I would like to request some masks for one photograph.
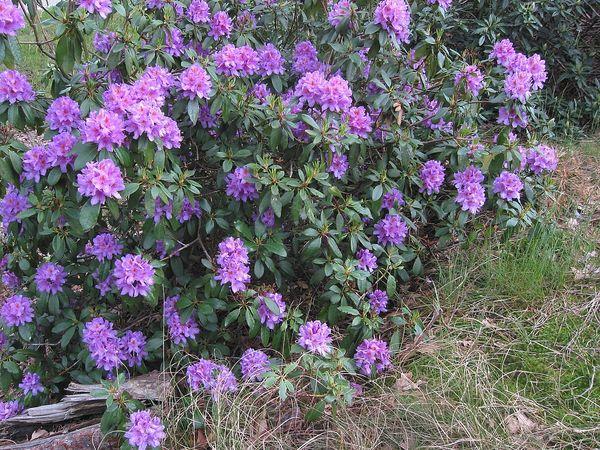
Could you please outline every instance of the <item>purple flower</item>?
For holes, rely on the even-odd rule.
[[[410,9],[407,3],[403,0],[383,0],[378,5],[375,11],[375,16],[374,23],[379,24],[382,28],[395,36],[398,41],[408,43],[410,33],[409,29],[410,21]]]
[[[243,379],[249,381],[261,381],[265,373],[269,371],[270,367],[270,363],[267,354],[259,350],[247,349],[243,354],[240,361],[242,376]]]
[[[320,96],[323,87],[327,82],[322,72],[318,71],[308,72],[300,78],[295,89],[295,93],[299,98],[301,102],[306,102],[310,107],[320,103]]]
[[[278,293],[268,292],[259,297],[259,302],[258,313],[261,323],[271,330],[273,330],[275,326],[283,321],[285,317],[286,304],[282,299],[282,295]]]
[[[182,202],[181,212],[177,215],[179,223],[184,223],[190,220],[195,216],[200,219],[201,215],[200,203],[195,199],[193,203],[186,197]]]
[[[14,70],[6,70],[0,73],[0,103],[7,101],[12,104],[23,101],[26,102],[34,101],[35,96],[34,92],[25,75],[22,74]]]
[[[503,171],[493,182],[493,192],[498,193],[501,198],[508,201],[515,200],[520,198],[520,193],[523,188],[523,184],[520,179],[516,174],[507,171]]]
[[[117,33],[110,31],[112,32],[95,32],[93,39],[93,46],[99,53],[108,54],[117,41],[118,37]]]
[[[453,182],[454,186],[458,189],[469,184],[479,184],[483,182],[484,176],[480,169],[479,169],[474,166],[468,166],[464,171],[455,173],[453,178]]]
[[[519,127],[526,128],[528,123],[528,118],[526,112],[521,108],[514,106],[508,107],[500,107],[498,116],[497,123],[511,126],[514,128]]]
[[[244,166],[236,168],[233,173],[229,173],[226,177],[226,194],[229,196],[234,198],[239,201],[245,202],[249,200],[254,200],[258,198],[258,193],[255,185],[252,181],[252,177],[249,168]]]
[[[105,260],[111,260],[122,253],[123,247],[113,235],[109,233],[103,233],[96,236],[92,241],[91,246],[90,243],[88,248],[86,245],[86,253],[93,255],[101,262]]]
[[[91,205],[100,204],[104,204],[107,198],[121,199],[119,192],[125,189],[125,187],[120,170],[111,159],[106,159],[99,162],[88,162],[86,166],[77,177],[78,189],[79,193],[90,198]]]
[[[405,202],[402,194],[397,188],[393,188],[393,189],[384,194],[382,199],[381,208],[390,210],[401,206],[405,204]]]
[[[154,416],[147,410],[134,412],[129,416],[130,423],[125,435],[129,445],[140,450],[144,450],[147,448],[157,448],[161,446],[161,442],[165,439],[166,435],[164,431],[164,427],[159,418]]]
[[[122,350],[112,323],[100,317],[97,317],[86,323],[82,333],[82,342],[87,345],[91,357],[99,368],[109,372],[118,367],[121,363]]]
[[[259,67],[257,73],[262,76],[269,76],[275,74],[283,74],[285,70],[283,66],[285,61],[276,47],[272,43],[268,43],[258,50],[258,63]]]
[[[303,74],[308,72],[312,72],[320,70],[322,66],[317,57],[317,50],[311,42],[307,41],[303,41],[296,44],[293,56],[293,68],[295,72]]]
[[[28,209],[31,205],[29,204],[27,196],[21,195],[17,189],[12,184],[8,184],[5,197],[0,202],[0,214],[4,227],[8,227],[12,222],[21,222],[21,220],[18,216],[20,213]]]
[[[176,28],[172,28],[165,31],[165,52],[173,56],[177,57],[182,55],[185,49],[183,35],[180,29]]]
[[[210,30],[207,35],[213,37],[216,42],[221,36],[229,37],[232,29],[232,22],[230,18],[227,13],[228,12],[220,11],[213,15],[210,24]]]
[[[461,80],[465,80],[468,89],[474,97],[477,97],[484,84],[483,82],[484,78],[482,74],[478,68],[474,65],[468,65],[460,72],[455,76],[455,85],[460,84]]]
[[[34,396],[44,391],[44,387],[41,383],[41,377],[36,373],[26,372],[23,377],[22,381],[19,385],[19,388],[22,389],[25,395],[30,394]]]
[[[237,238],[229,237],[219,244],[219,251],[216,260],[218,266],[215,280],[220,281],[222,285],[229,282],[231,285],[231,290],[235,293],[246,289],[246,283],[250,282],[248,252],[241,239]]]
[[[266,100],[269,95],[271,95],[271,92],[269,88],[266,84],[262,83],[256,83],[250,92],[252,96],[253,96],[263,105],[268,103]]]
[[[184,97],[191,99],[197,98],[209,98],[209,94],[212,87],[212,83],[208,74],[199,64],[194,64],[182,72],[180,76],[180,86],[183,92]]]
[[[20,279],[17,275],[10,271],[5,271],[2,275],[1,280],[4,285],[9,289],[14,289],[18,287],[20,283]]]
[[[62,173],[67,173],[69,166],[72,166],[76,158],[76,154],[72,154],[72,150],[77,141],[77,138],[68,132],[63,132],[53,137],[51,143],[48,144],[47,150],[51,155],[50,159],[53,160],[53,165],[60,167]]]
[[[507,67],[514,57],[516,53],[513,46],[512,42],[508,39],[504,39],[494,44],[493,50],[490,54],[490,58],[495,58],[501,66]]]
[[[307,322],[299,328],[299,335],[297,343],[302,347],[311,352],[323,356],[327,355],[332,351],[331,344],[332,342],[331,331],[328,325],[317,320]]]
[[[374,228],[374,235],[377,236],[379,244],[383,246],[390,244],[393,245],[399,245],[403,243],[408,234],[408,229],[406,224],[399,215],[392,214],[388,214],[376,224]]]
[[[367,138],[372,129],[373,120],[362,105],[358,107],[351,107],[346,110],[343,117],[345,121],[347,121],[351,133],[363,138]]]
[[[252,75],[258,72],[259,68],[259,57],[257,52],[247,45],[238,48],[231,44],[227,44],[218,52],[214,56],[216,71],[219,74],[238,77],[243,77]]]
[[[423,166],[420,172],[420,176],[423,186],[420,190],[422,192],[427,192],[428,196],[434,193],[439,193],[441,187],[444,181],[444,168],[440,162],[436,160],[428,160]]]
[[[79,5],[90,13],[97,13],[104,19],[111,13],[112,9],[112,4],[111,0],[78,0]]]
[[[39,292],[45,292],[53,294],[53,295],[63,291],[63,287],[67,274],[63,267],[53,263],[49,262],[41,265],[37,270],[35,277],[36,286]]]
[[[558,159],[554,148],[541,144],[536,147],[529,150],[527,154],[527,163],[529,167],[536,175],[540,175],[544,171],[552,172],[552,171],[556,170],[558,163]]]
[[[330,164],[327,170],[337,179],[341,179],[349,168],[347,157],[343,154],[337,152],[333,152],[332,159]]]
[[[532,87],[534,90],[541,89],[543,85],[547,78],[547,74],[545,66],[545,62],[537,53],[527,59],[528,70],[532,77],[533,83]]]
[[[34,313],[33,309],[31,305],[31,300],[27,297],[18,294],[7,298],[0,309],[0,315],[4,321],[8,326],[20,326],[33,321]]]
[[[15,36],[18,30],[24,27],[24,19],[22,14],[18,7],[9,0],[0,0],[0,35]]]
[[[153,142],[161,140],[165,148],[179,148],[182,140],[181,133],[176,123],[173,119],[166,117],[159,107],[148,103],[141,102],[132,105],[127,109],[128,117],[125,123],[126,130],[132,133],[134,139],[138,139],[141,134],[146,133],[149,140]]]
[[[263,213],[260,217],[260,221],[268,228],[273,228],[275,225],[275,217],[274,210],[270,207],[263,212]]]
[[[369,294],[368,299],[369,297],[369,303],[372,311],[376,314],[380,314],[387,311],[388,295],[383,291],[378,289]]]
[[[68,132],[79,127],[81,123],[80,110],[79,104],[77,102],[66,96],[62,96],[55,99],[49,107],[45,119],[48,124],[49,129],[61,132],[66,131]]]
[[[485,192],[483,186],[478,183],[468,183],[461,185],[458,189],[458,194],[455,201],[460,204],[463,211],[469,211],[474,214],[478,212],[485,203]]]
[[[179,299],[179,296],[175,296],[165,298],[164,305],[164,315],[171,340],[177,345],[185,344],[189,340],[194,340],[200,331],[198,325],[193,317],[191,316],[184,321],[182,321],[176,307],[176,304]]]
[[[369,249],[362,249],[357,252],[356,257],[358,261],[358,266],[357,264],[358,269],[371,273],[377,269],[377,257],[371,253]]]
[[[434,4],[436,3],[443,9],[447,9],[451,6],[452,2],[452,0],[428,0],[426,1],[430,4]]]
[[[115,113],[105,109],[91,112],[84,125],[82,131],[82,138],[84,142],[97,143],[99,151],[103,149],[111,152],[117,147],[122,146],[125,140],[124,127],[124,123],[121,117]]]
[[[357,368],[365,375],[370,377],[373,372],[378,373],[383,371],[387,368],[391,366],[390,355],[387,344],[384,341],[375,339],[365,339],[357,348],[354,358]]]
[[[6,421],[12,417],[16,416],[20,411],[21,407],[17,400],[11,401],[0,401],[0,422]]]
[[[103,297],[107,295],[112,289],[114,282],[114,277],[110,274],[103,280],[101,280],[97,274],[93,277],[97,282],[94,287],[100,291],[100,296]]]
[[[325,83],[320,86],[318,103],[320,104],[323,110],[330,110],[336,112],[346,111],[352,105],[352,92],[347,81],[338,75],[332,77]]]
[[[149,262],[139,255],[127,254],[115,262],[115,268],[113,274],[115,278],[115,284],[120,291],[121,295],[129,295],[130,297],[145,296],[149,294],[154,282],[154,277],[155,271]]]
[[[532,82],[532,77],[530,73],[526,71],[517,71],[508,75],[505,80],[504,89],[509,98],[519,100],[523,103],[525,103],[531,94]]]
[[[345,20],[349,20],[356,6],[351,1],[347,0],[339,0],[331,6],[331,8],[328,13],[328,22],[334,27],[336,27]]]
[[[201,387],[212,395],[213,399],[217,400],[223,393],[232,392],[237,391],[237,381],[230,369],[223,365],[217,364],[210,360],[205,359],[201,359],[196,363],[187,367],[187,377],[188,383],[192,391],[198,391]]]
[[[148,354],[145,348],[146,344],[146,339],[142,332],[138,331],[133,331],[127,330],[119,341],[121,352],[120,359],[126,361],[130,367],[141,366],[143,358],[145,358]]]
[[[192,0],[187,10],[187,16],[191,22],[196,23],[208,23],[210,19],[210,10],[209,6],[207,2],[203,0]]]
[[[35,146],[23,154],[23,174],[26,179],[35,181],[36,183],[40,181],[41,177],[46,175],[47,171],[55,165],[55,155],[45,146]]]

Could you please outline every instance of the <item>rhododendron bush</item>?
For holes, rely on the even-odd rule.
[[[399,296],[400,285],[421,274],[433,249],[465,236],[475,222],[494,223],[498,229],[528,226],[537,219],[551,185],[546,176],[558,164],[554,150],[540,142],[535,100],[546,79],[546,66],[538,55],[525,55],[506,38],[485,49],[486,59],[476,60],[445,47],[446,19],[453,14],[451,1],[384,0],[374,6],[341,0],[328,3],[251,0],[236,2],[83,0],[50,7],[44,23],[57,37],[46,91],[35,91],[24,75],[11,68],[19,53],[15,34],[31,11],[0,0],[0,54],[8,68],[0,73],[0,118],[17,128],[34,127],[46,142],[30,148],[13,139],[0,147],[2,187],[0,214],[6,235],[2,248],[2,281],[9,292],[0,309],[3,401],[0,420],[18,413],[19,408],[54,400],[70,380],[86,383],[143,373],[173,362],[186,373],[187,391],[220,400],[255,383],[277,386],[283,399],[295,388],[289,379],[310,375],[318,413],[326,403],[351,400],[359,384],[391,368],[405,328],[421,333],[421,325]],[[128,417],[115,402],[109,406],[105,429],[130,427],[125,436],[131,446],[156,445],[165,435],[161,424],[148,413]]]

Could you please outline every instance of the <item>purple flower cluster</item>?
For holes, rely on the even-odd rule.
[[[15,289],[19,286],[20,282],[20,280],[18,276],[14,273],[10,271],[5,271],[2,273],[1,280],[2,284],[3,284],[9,289]]]
[[[77,102],[66,96],[62,96],[55,99],[49,107],[45,119],[48,124],[48,127],[52,130],[56,130],[60,132],[66,131],[68,132],[79,127],[81,123],[80,108]]]
[[[434,4],[436,3],[443,9],[447,9],[451,6],[452,2],[452,0],[428,0],[426,1],[430,4]]]
[[[485,191],[482,183],[484,179],[483,173],[477,168],[473,166],[469,166],[464,171],[455,173],[453,183],[458,190],[458,194],[455,201],[460,204],[463,211],[469,211],[474,214],[478,212],[485,203]]]
[[[212,83],[208,74],[205,69],[198,64],[194,64],[182,72],[180,76],[180,85],[183,96],[190,99],[199,98],[209,98],[209,94],[212,87]]]
[[[184,223],[190,220],[194,217],[201,218],[201,212],[200,203],[198,200],[190,201],[187,197],[183,199],[181,209],[177,217],[180,223]]]
[[[0,35],[15,36],[18,30],[24,27],[24,19],[22,14],[18,7],[9,0],[0,0]]]
[[[123,247],[113,235],[109,233],[103,233],[96,236],[86,247],[86,253],[94,256],[101,262],[105,260],[111,260],[122,253]]]
[[[259,71],[259,54],[248,45],[237,47],[231,44],[227,44],[219,51],[214,55],[214,59],[217,73],[229,76],[242,77],[251,76]]]
[[[328,21],[333,27],[337,27],[341,23],[346,20],[350,19],[356,7],[354,3],[349,0],[340,0],[331,5],[328,14]]]
[[[382,28],[395,36],[398,41],[408,43],[410,32],[409,28],[410,22],[410,9],[407,3],[403,0],[382,0],[375,9],[374,23],[379,24]]]
[[[386,292],[378,289],[368,295],[369,302],[371,310],[376,314],[380,314],[387,311],[388,296]]]
[[[131,133],[134,139],[138,139],[141,134],[145,133],[150,141],[154,142],[160,140],[165,148],[179,148],[182,138],[180,131],[175,121],[164,114],[158,106],[149,103],[139,102],[130,106],[127,111],[127,118],[125,121],[125,130]]]
[[[427,192],[428,196],[434,193],[439,193],[441,187],[444,181],[444,168],[440,162],[436,160],[429,160],[421,167],[420,176],[423,186],[420,192]]]
[[[103,149],[109,151],[113,151],[115,147],[123,145],[125,138],[125,125],[123,120],[117,113],[104,109],[91,112],[89,116],[86,120],[82,130],[82,138],[84,142],[97,143],[99,151]]]
[[[331,344],[332,342],[331,331],[328,325],[318,320],[306,322],[299,329],[299,335],[297,343],[310,352],[323,356],[327,355],[332,351]]]
[[[91,14],[97,13],[105,20],[112,11],[112,4],[111,0],[78,0],[79,5],[86,10]]]
[[[187,16],[191,22],[196,23],[208,23],[210,20],[210,10],[209,6],[207,2],[203,0],[192,0],[187,10]]]
[[[35,146],[24,153],[22,161],[23,165],[23,175],[25,179],[32,180],[39,182],[42,176],[45,176],[49,169],[53,167],[56,159],[47,146]]]
[[[265,373],[269,371],[270,365],[268,355],[259,350],[247,349],[242,355],[240,361],[242,376],[243,379],[249,381],[261,381]]]
[[[357,107],[351,107],[346,110],[343,117],[348,124],[351,133],[363,138],[367,138],[369,133],[372,131],[373,120],[370,114],[367,113],[365,107],[361,106]]]
[[[237,390],[237,381],[234,375],[228,367],[216,363],[210,360],[205,359],[201,359],[196,363],[187,367],[187,380],[192,391],[198,391],[201,387],[212,395],[213,399],[217,399],[223,394],[229,392],[233,392]]]
[[[384,194],[382,199],[381,208],[391,210],[404,205],[405,203],[403,195],[397,188],[393,188],[385,194]]]
[[[5,421],[15,416],[20,412],[21,408],[20,403],[16,400],[11,401],[0,401],[0,422]]]
[[[474,65],[468,65],[456,74],[454,84],[459,85],[464,78],[467,88],[471,93],[473,97],[477,97],[480,91],[484,85],[484,77],[480,70]]]
[[[369,376],[374,372],[378,373],[383,371],[387,368],[391,366],[390,353],[386,342],[376,339],[365,339],[357,348],[354,358],[357,367],[364,375]]]
[[[219,11],[214,14],[210,22],[210,30],[207,35],[213,37],[214,40],[218,40],[221,36],[229,37],[232,29],[232,22],[226,11]]]
[[[378,243],[383,246],[390,244],[393,245],[402,245],[408,234],[408,228],[406,224],[399,215],[393,214],[388,214],[376,224],[374,228],[374,234],[378,239]]]
[[[31,303],[31,300],[27,297],[18,294],[7,298],[2,305],[0,309],[0,315],[7,326],[20,326],[33,321],[34,313]]]
[[[13,222],[22,222],[18,215],[30,207],[27,196],[21,195],[15,186],[8,184],[5,197],[0,200],[0,215],[2,218],[2,224],[6,227]]]
[[[176,304],[179,299],[179,296],[174,296],[165,298],[164,305],[164,316],[169,332],[171,340],[177,345],[185,344],[189,340],[194,340],[200,331],[197,323],[193,317],[191,316],[183,322],[176,308]]]
[[[62,173],[67,173],[69,166],[73,166],[76,156],[72,151],[77,141],[77,138],[68,132],[62,132],[52,138],[52,141],[48,144],[47,149],[50,154],[53,161],[53,167],[60,167]]]
[[[84,196],[91,197],[90,201],[92,205],[99,204],[104,204],[107,198],[121,199],[119,192],[125,189],[125,187],[119,167],[110,159],[106,159],[99,162],[88,162],[85,168],[82,169],[81,173],[77,175],[78,191]]]
[[[30,394],[34,396],[44,391],[40,376],[36,373],[26,372],[23,377],[21,383],[19,384],[19,388],[22,389],[25,395]]]
[[[97,32],[95,33],[93,39],[93,45],[96,50],[101,53],[108,54],[117,41],[118,36],[115,32],[109,31],[111,32],[103,32],[105,33]]]
[[[142,332],[129,330],[124,333],[119,342],[121,352],[120,359],[126,361],[129,367],[141,366],[143,358],[145,358],[148,354],[145,348],[146,346],[146,339]]]
[[[362,249],[357,252],[356,257],[358,261],[358,266],[357,264],[358,269],[366,271],[371,273],[377,269],[377,257],[371,253],[371,251],[367,249]]]
[[[236,168],[233,172],[228,174],[226,178],[226,194],[229,196],[234,198],[239,201],[245,202],[249,200],[254,200],[258,198],[258,193],[255,185],[252,181],[252,176],[248,167],[245,166]]]
[[[519,200],[523,187],[523,184],[518,175],[514,173],[506,171],[504,171],[493,181],[493,192],[499,194],[500,198],[508,201],[513,200]]]
[[[272,43],[267,43],[258,50],[259,67],[257,73],[262,76],[279,75],[285,73],[284,64],[285,61],[278,49]]]
[[[222,285],[230,282],[232,292],[238,292],[246,289],[246,283],[250,282],[248,252],[242,240],[238,238],[228,237],[218,245],[219,251],[216,260],[218,266],[215,280],[220,281]]]
[[[286,304],[279,293],[267,292],[259,297],[258,315],[262,324],[273,330],[276,325],[282,322],[285,317]]]
[[[318,60],[317,51],[314,45],[309,41],[303,41],[296,44],[293,56],[293,62],[292,66],[294,71],[301,74],[321,70],[323,66],[322,63]]]
[[[151,264],[140,255],[127,254],[115,262],[115,268],[113,273],[115,284],[120,291],[122,295],[128,295],[132,297],[145,296],[149,294],[154,282],[154,277],[155,271]]]
[[[164,427],[159,418],[154,416],[147,410],[134,412],[130,415],[128,428],[124,435],[130,446],[135,447],[140,450],[146,450],[146,448],[159,448],[166,435],[164,431]]]
[[[349,164],[346,155],[336,152],[333,152],[331,162],[327,170],[337,179],[341,179],[349,168]]]
[[[57,264],[48,262],[41,265],[37,270],[35,277],[36,286],[39,292],[46,292],[54,295],[60,292],[62,292],[66,277],[67,274],[63,267]]]
[[[495,44],[489,57],[495,58],[499,64],[503,66],[507,71],[507,75],[505,80],[504,89],[509,98],[521,101],[522,103],[526,102],[531,94],[531,92],[542,88],[547,78],[545,63],[538,54],[528,57],[521,53],[516,52],[511,41],[507,39],[503,39]]]
[[[526,157],[526,162],[529,167],[536,175],[540,175],[543,171],[551,172],[556,170],[558,163],[558,158],[554,149],[546,145],[541,144],[528,150]]]
[[[299,98],[301,102],[306,102],[309,106],[320,105],[323,110],[328,110],[336,112],[346,111],[352,104],[352,92],[347,81],[338,75],[333,76],[327,80],[321,71],[317,71],[307,73],[299,80],[296,89],[296,94]]]
[[[0,103],[7,101],[12,104],[23,101],[28,102],[33,101],[35,97],[35,94],[25,75],[22,74],[14,70],[6,70],[1,72],[0,73]]]
[[[526,128],[528,123],[528,118],[526,112],[522,109],[517,106],[503,107],[505,106],[499,108],[499,113],[497,121],[500,124],[509,125],[514,128],[519,127]]]

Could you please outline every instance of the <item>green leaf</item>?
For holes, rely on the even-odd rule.
[[[386,288],[387,294],[390,298],[395,294],[396,290],[396,280],[394,276],[390,274],[388,277],[387,282]]]
[[[99,216],[100,208],[100,204],[92,205],[88,202],[80,211],[80,216],[79,220],[82,227],[85,231],[92,229],[96,224]]]
[[[74,326],[70,328],[66,330],[66,331],[62,336],[60,340],[61,348],[65,349],[73,337],[78,327]]]
[[[86,144],[80,143],[75,145],[73,149],[73,153],[78,154],[74,163],[74,170],[78,171],[85,167],[87,163],[93,160],[97,157],[98,153],[97,149],[91,144]]]
[[[197,99],[193,99],[188,102],[187,108],[188,116],[189,116],[191,121],[194,126],[197,122],[199,113],[199,104]]]

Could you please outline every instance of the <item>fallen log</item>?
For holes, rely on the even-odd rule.
[[[70,431],[47,434],[39,438],[20,443],[16,443],[8,441],[0,441],[0,450],[17,450],[21,449],[34,450],[109,450],[118,448],[115,437],[103,437],[100,430],[100,426],[97,422],[96,424],[86,426]]]

